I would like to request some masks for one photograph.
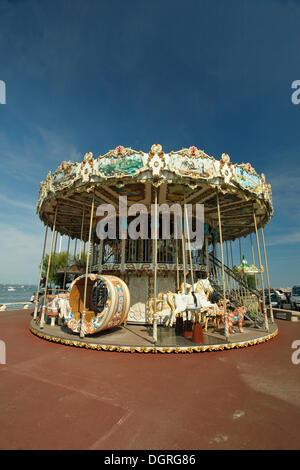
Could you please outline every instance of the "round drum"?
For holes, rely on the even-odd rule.
[[[108,275],[88,274],[87,279],[86,305],[83,329],[85,334],[92,334],[118,326],[126,320],[130,306],[130,293],[128,288],[124,281],[116,276]],[[75,332],[80,332],[84,306],[84,292],[86,275],[82,275],[74,280],[70,287],[69,310],[68,315],[65,319],[69,328]]]

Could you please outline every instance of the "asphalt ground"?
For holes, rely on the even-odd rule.
[[[300,323],[277,320],[279,335],[263,344],[236,350],[186,354],[163,354],[121,353],[81,349],[45,341],[33,335],[29,330],[31,310],[0,311],[0,339],[5,347],[5,364],[0,364],[0,449],[45,449],[166,450],[198,449],[203,450],[251,450],[300,449],[300,362]],[[298,352],[291,345],[299,339]]]

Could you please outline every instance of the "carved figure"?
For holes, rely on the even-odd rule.
[[[171,313],[169,318],[166,323],[166,326],[172,327],[177,314],[185,312],[189,307],[197,307],[201,310],[199,312],[216,311],[216,304],[212,304],[207,298],[207,297],[203,283],[203,279],[194,284],[194,293],[192,293],[192,286],[186,283],[187,293],[182,292],[176,293],[168,292],[166,296],[167,302],[171,309]]]
[[[243,325],[244,317],[246,313],[247,310],[245,306],[238,307],[237,309],[233,309],[235,308],[231,306],[227,306],[227,313],[228,323],[229,333],[232,334],[234,333],[233,328],[233,324],[237,324],[239,329],[240,333],[243,333]],[[224,320],[224,313],[223,315],[223,322]]]

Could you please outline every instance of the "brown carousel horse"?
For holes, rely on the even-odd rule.
[[[247,310],[245,306],[242,306],[235,309],[231,306],[228,306],[230,307],[227,307],[227,316],[228,322],[229,334],[233,334],[234,333],[233,328],[233,324],[237,324],[239,329],[240,333],[244,333],[243,326],[244,317],[245,315]],[[224,314],[223,316],[223,322],[224,320]]]

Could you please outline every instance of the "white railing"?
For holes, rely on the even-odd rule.
[[[26,302],[20,302],[4,303],[0,303],[0,311],[5,311],[7,307],[8,306],[23,305],[23,309],[28,309],[32,307],[33,309],[34,305],[32,302],[28,301]]]

